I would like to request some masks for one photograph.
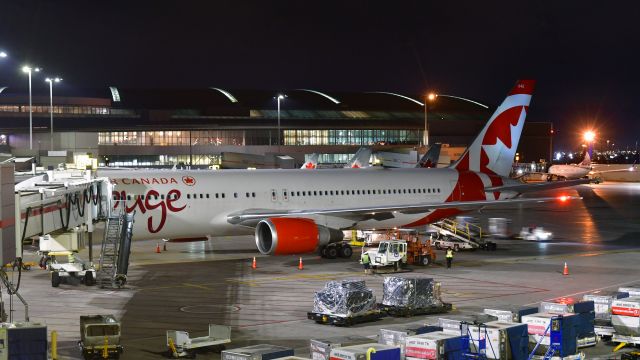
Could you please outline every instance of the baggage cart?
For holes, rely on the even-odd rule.
[[[339,326],[351,326],[360,323],[375,321],[383,317],[382,311],[375,309],[367,312],[361,313],[354,315],[347,316],[335,315],[325,313],[313,312],[307,312],[307,318],[316,322],[316,323],[323,324]]]
[[[179,357],[190,356],[196,353],[204,350],[208,348],[212,351],[220,351],[224,349],[224,344],[230,343],[231,328],[228,326],[209,324],[207,336],[197,337],[191,338],[189,333],[185,331],[169,330],[166,333],[167,344],[173,356],[177,358]]]
[[[221,360],[273,360],[279,358],[290,356],[294,356],[294,352],[292,348],[285,347],[266,344],[259,344],[256,345],[232,349],[222,351],[221,356]]]

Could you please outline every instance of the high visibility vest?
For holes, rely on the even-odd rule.
[[[447,250],[446,254],[446,258],[453,258],[453,251],[451,250]]]
[[[369,255],[366,253],[362,255],[361,260],[363,264],[369,264],[370,262]]]

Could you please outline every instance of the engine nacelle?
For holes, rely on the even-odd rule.
[[[324,246],[330,243],[335,242],[342,241],[344,236],[342,231],[318,225],[312,220],[304,218],[268,218],[260,221],[257,225],[255,231],[255,238],[258,249],[262,254],[269,255],[274,255],[299,254],[313,252],[320,246]]]

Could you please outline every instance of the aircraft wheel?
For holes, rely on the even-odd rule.
[[[352,254],[353,256],[353,251],[351,247],[352,246],[344,246],[340,249],[339,255],[343,258],[351,258]]]
[[[334,259],[338,256],[338,252],[336,248],[332,246],[327,248],[326,249],[326,257],[330,259]]]
[[[423,266],[428,266],[430,263],[430,257],[427,255],[423,256],[422,256],[420,260],[420,264]]]
[[[324,258],[328,257],[326,252],[327,248],[328,247],[324,246],[319,249],[319,255]]]
[[[59,287],[60,284],[62,279],[61,278],[59,273],[57,272],[52,272],[51,277],[51,281],[52,287]]]

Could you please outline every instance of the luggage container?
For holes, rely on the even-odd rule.
[[[484,309],[484,314],[497,317],[498,320],[504,322],[510,322],[521,323],[521,316],[533,314],[538,312],[538,307],[509,307],[505,309]]]
[[[526,360],[529,354],[528,347],[529,338],[528,333],[528,328],[526,324],[519,324],[511,322],[495,321],[480,325],[468,325],[467,329],[470,336],[470,348],[472,352],[479,353],[479,339],[489,340],[485,344],[486,347],[485,354],[488,359],[509,360]]]
[[[441,331],[443,328],[436,326],[420,326],[422,327],[403,329],[380,329],[378,339],[378,343],[393,346],[398,346],[401,350],[401,357],[404,358],[405,354],[406,337],[413,336],[436,331]]]
[[[334,337],[321,339],[310,339],[310,357],[314,360],[329,360],[331,351],[332,349],[336,348],[369,343],[373,340],[360,336],[338,336]]]
[[[539,348],[543,355],[550,344],[550,333],[548,330],[552,317],[562,316],[562,357],[578,353],[576,349],[595,345],[597,340],[593,329],[593,324],[589,325],[584,322],[586,322],[584,314],[573,314],[569,313],[565,314],[537,313],[538,314],[527,315],[522,317],[522,323],[527,324],[529,337],[530,348],[532,349],[539,340],[541,344]]]
[[[583,301],[572,298],[563,297],[547,301],[541,302],[539,308],[539,312],[544,313],[564,314],[567,313],[586,313],[594,311],[594,301]]]
[[[629,293],[625,292],[611,291],[600,291],[592,293],[583,295],[583,300],[590,301],[594,301],[594,310],[596,319],[603,319],[610,320],[612,312],[611,311],[612,304],[615,300],[627,298],[629,297]]]
[[[0,324],[0,359],[48,359],[47,326],[37,323],[22,323],[4,323]]]
[[[381,317],[380,310],[377,309],[375,296],[372,290],[366,287],[365,281],[360,279],[347,279],[339,281],[330,281],[326,283],[325,288],[315,293],[313,311],[307,313],[307,318],[313,320],[318,323],[348,326],[357,323],[376,320]]]
[[[374,343],[366,343],[368,344],[363,344],[337,348],[331,350],[330,356],[331,360],[400,360],[400,348],[398,347]],[[370,356],[367,356],[368,352]]]
[[[640,296],[640,283],[636,283],[638,284],[634,284],[623,287],[619,287],[618,291],[621,292],[627,292],[629,295],[629,297],[633,297]]]
[[[442,317],[438,319],[438,326],[441,327],[443,332],[454,335],[461,335],[461,328],[460,326],[462,322],[472,324],[485,323],[498,320],[498,318],[494,316],[485,314],[479,314],[475,315],[460,315],[448,317]]]
[[[406,344],[406,351],[405,360],[462,360],[469,351],[469,342],[468,337],[446,333],[441,331],[436,331],[419,335],[407,337]]]
[[[617,299],[612,302],[612,312],[611,321],[616,333],[626,336],[640,337],[640,297],[631,297],[629,298]]]
[[[221,356],[221,360],[271,360],[294,355],[294,352],[292,348],[285,347],[266,344],[260,344],[256,345],[222,351]]]

